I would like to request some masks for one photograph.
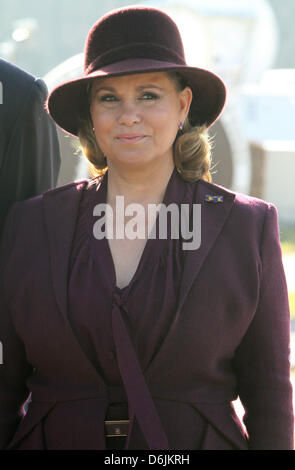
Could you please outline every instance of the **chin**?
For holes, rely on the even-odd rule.
[[[121,164],[125,164],[129,166],[138,166],[150,163],[152,161],[149,156],[137,155],[124,155],[126,156],[122,156],[119,160],[117,158],[116,161]]]

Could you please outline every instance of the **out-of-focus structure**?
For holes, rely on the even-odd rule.
[[[79,139],[74,137],[69,134],[65,133],[62,129],[58,127],[58,133],[62,158],[60,173],[58,182],[58,186],[62,185],[74,180],[89,177],[86,159],[82,156],[79,145]],[[44,79],[50,92],[54,87],[63,82],[77,77],[81,75],[83,71],[83,54],[81,53],[70,58],[49,72],[44,78]]]
[[[227,105],[221,119],[210,129],[210,134],[214,136],[213,163],[217,164],[213,178],[214,182],[234,190],[257,196],[275,203],[279,210],[280,217],[288,221],[295,220],[295,194],[292,190],[295,178],[295,139],[292,127],[295,110],[295,72],[291,70],[281,71],[271,70],[277,54],[279,37],[274,15],[266,0],[192,0],[166,1],[142,2],[163,9],[175,19],[183,38],[187,62],[192,65],[211,69],[223,78],[228,88]],[[60,136],[63,160],[59,184],[88,175],[86,163],[78,153],[73,157],[77,143],[77,139],[67,136],[60,130]],[[78,54],[58,66],[44,77],[49,89],[70,78],[78,76],[82,72],[83,64],[83,54]]]
[[[12,33],[10,39],[0,43],[0,56],[10,62],[15,63],[18,53],[21,52],[23,45],[27,45],[32,46],[34,43],[34,37],[35,33],[38,29],[39,25],[36,19],[31,17],[26,17],[13,21],[12,25]]]
[[[251,187],[251,192],[259,197],[275,203],[279,212],[280,220],[288,224],[295,224],[295,102],[295,69],[281,69],[267,70],[258,84],[246,84],[241,92],[240,101],[242,122],[251,150],[252,155],[253,175]]]

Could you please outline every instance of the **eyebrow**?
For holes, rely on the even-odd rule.
[[[162,88],[153,84],[145,84],[143,85],[137,86],[136,89],[140,91],[141,90],[147,88],[155,88],[159,90],[162,90]],[[112,87],[106,86],[102,86],[100,87],[94,88],[94,92],[99,92],[97,91],[105,90],[113,92],[116,92],[116,89]]]

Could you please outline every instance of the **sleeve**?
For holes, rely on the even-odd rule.
[[[11,314],[5,299],[5,291],[3,281],[6,263],[9,261],[9,256],[13,242],[13,223],[16,203],[12,207],[8,214],[0,247],[0,449],[4,449],[13,436],[20,421],[23,416],[24,412],[23,406],[29,396],[29,391],[26,385],[26,379],[34,368],[27,361],[24,346],[21,340],[16,333],[13,324]]]
[[[290,315],[287,286],[282,260],[282,256],[278,226],[278,215],[276,207],[271,204],[267,206],[261,243],[261,259],[262,263],[258,304],[254,317],[236,353],[235,364],[239,397],[245,410],[243,421],[248,432],[250,449],[263,450],[292,450],[294,446],[293,428],[294,424],[292,390],[290,378]]]
[[[12,203],[36,196],[50,189],[54,188],[57,184],[61,161],[59,144],[56,126],[55,124],[44,108],[47,95],[47,88],[43,80],[37,78],[32,84],[29,92],[29,96],[25,99],[23,109],[18,113],[18,117],[7,148],[5,162],[1,170],[4,188],[1,189],[0,219],[0,230],[3,225],[6,214]]]

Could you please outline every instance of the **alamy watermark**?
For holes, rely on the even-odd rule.
[[[116,196],[115,211],[115,215],[111,205],[103,203],[95,205],[92,215],[101,217],[94,223],[93,230],[93,234],[95,238],[99,240],[104,238],[111,239],[122,239],[126,238],[132,240],[137,238],[142,239],[146,239],[146,228],[148,233],[148,238],[156,238],[158,229],[158,238],[163,239],[168,239],[168,230],[172,239],[179,239],[181,235],[183,241],[182,246],[182,250],[195,250],[199,248],[201,243],[201,204],[193,204],[192,207],[188,204],[180,204],[180,208],[177,204],[172,203],[167,206],[164,204],[147,204],[147,213],[143,205],[136,203],[128,204],[125,208],[124,201],[124,196]],[[134,217],[125,224],[125,217]],[[170,225],[168,222],[168,212],[170,215]],[[158,214],[158,223],[156,223],[157,219]]]
[[[0,104],[3,104],[3,85],[1,81],[0,82]]]
[[[0,343],[0,365],[3,364],[3,346],[1,340]]]

